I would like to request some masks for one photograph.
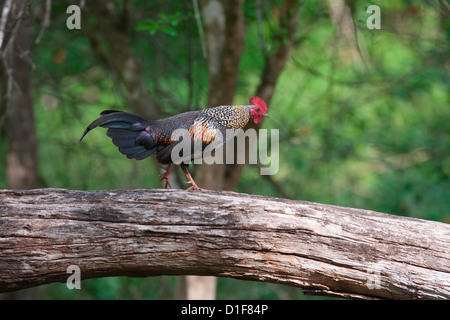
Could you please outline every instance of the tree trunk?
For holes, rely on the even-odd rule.
[[[82,279],[112,276],[201,275],[230,277],[242,279],[280,283],[304,288],[314,294],[331,295],[350,298],[425,299],[450,299],[450,226],[443,223],[390,215],[371,211],[315,203],[217,191],[140,190],[74,191],[62,189],[40,189],[36,190],[0,190],[0,293],[55,282],[66,282],[69,276],[66,269],[74,264],[80,268]]]
[[[31,80],[32,62],[30,56],[30,34],[29,30],[31,21],[25,1],[17,1],[11,5],[9,21],[5,29],[11,30],[0,52],[1,60],[0,72],[2,76],[2,109],[0,113],[4,127],[4,132],[8,140],[7,163],[6,174],[8,187],[14,189],[25,189],[36,188],[38,183],[37,164],[37,137],[35,128]]]
[[[242,0],[225,1],[213,0],[202,1],[202,9],[205,22],[208,48],[209,68],[209,83],[208,106],[211,107],[222,105],[231,105],[235,94],[238,78],[239,64],[243,49],[245,29],[244,21],[243,4]],[[196,181],[199,186],[207,189],[220,190],[224,189],[225,185],[225,165],[221,164],[212,164],[210,165],[202,164],[201,169],[196,176]]]
[[[269,107],[269,115],[273,110],[270,106],[270,102],[274,93],[276,84],[289,56],[290,51],[294,43],[295,33],[299,18],[299,12],[301,1],[291,0],[286,0],[282,6],[279,21],[279,34],[275,37],[277,45],[271,53],[266,57],[263,71],[261,76],[261,80],[256,91],[256,95],[263,99]],[[225,180],[224,185],[226,190],[234,190],[238,183],[245,165],[236,163],[228,164],[225,170]],[[264,122],[263,121],[258,124],[250,121],[246,128],[259,129]],[[248,150],[251,150],[252,146],[247,146],[246,157],[249,153]]]
[[[209,86],[208,99],[208,106],[212,107],[220,105],[232,104],[237,85],[240,60],[243,50],[245,27],[244,23],[243,0],[232,0],[228,1],[212,0],[203,0],[201,4],[206,29],[208,53]],[[185,288],[186,298],[207,299],[215,298],[216,279],[212,277],[203,278],[199,277],[184,277],[179,280],[182,281],[181,288]],[[196,178],[197,184],[203,188],[215,190],[220,190],[224,189],[225,177],[225,165],[221,164],[210,164],[212,165],[201,164],[201,169],[197,171]],[[194,292],[203,292],[202,296],[195,294],[190,294]],[[188,289],[190,285],[193,289]],[[195,288],[204,288],[199,290]]]
[[[37,137],[34,116],[31,73],[33,63],[30,56],[30,30],[31,20],[27,3],[19,0],[9,3],[5,2],[2,12],[1,35],[2,40],[0,44],[0,66],[2,97],[0,112],[0,130],[4,128],[4,132],[8,142],[6,174],[6,185],[12,189],[29,189],[38,187],[38,174],[37,165],[38,161],[37,150]],[[32,288],[25,290],[9,293],[6,297],[10,299],[34,299],[36,295],[36,290]],[[10,10],[4,10],[7,5]]]

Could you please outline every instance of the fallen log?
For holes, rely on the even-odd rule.
[[[75,191],[63,189],[36,189],[32,190],[0,190],[0,292],[7,292],[54,282],[66,282],[71,275],[67,268],[78,268],[82,279],[115,276],[143,277],[165,275],[205,275],[271,282],[300,287],[313,294],[366,299],[450,299],[450,228],[448,224],[331,205],[220,191],[142,190]]]

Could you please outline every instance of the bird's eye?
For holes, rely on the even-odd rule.
[[[260,108],[256,108],[256,111],[259,112],[260,110]]]

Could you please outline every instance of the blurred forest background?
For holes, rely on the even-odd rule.
[[[102,129],[95,130],[79,145],[78,140],[87,125],[105,109],[120,109],[151,118],[164,117],[190,110],[225,104],[246,104],[250,96],[259,95],[268,102],[270,118],[264,121],[263,128],[280,130],[279,172],[273,176],[260,176],[258,165],[192,167],[197,184],[201,187],[334,204],[450,223],[450,133],[449,76],[450,6],[447,0],[413,1],[323,0],[319,1],[265,0],[128,1],[47,1],[0,0],[0,63],[2,98],[0,104],[0,188],[38,188],[49,187],[90,190],[105,189],[160,188],[159,167],[153,159],[133,161],[120,154]],[[177,277],[130,278],[118,277],[82,281],[82,290],[68,290],[65,284],[46,285],[33,290],[34,297],[44,299],[169,299],[177,296]],[[217,299],[306,299],[301,289],[271,284],[220,278],[217,282]],[[73,12],[65,12],[71,3],[81,6],[81,29],[68,29],[66,22]],[[369,29],[365,23],[372,14],[366,12],[369,5],[379,5],[382,29]],[[178,171],[177,186],[185,188],[184,179]]]

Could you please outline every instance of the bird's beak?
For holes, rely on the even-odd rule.
[[[262,116],[269,118],[269,117],[268,113],[264,113],[266,114],[262,114]]]

